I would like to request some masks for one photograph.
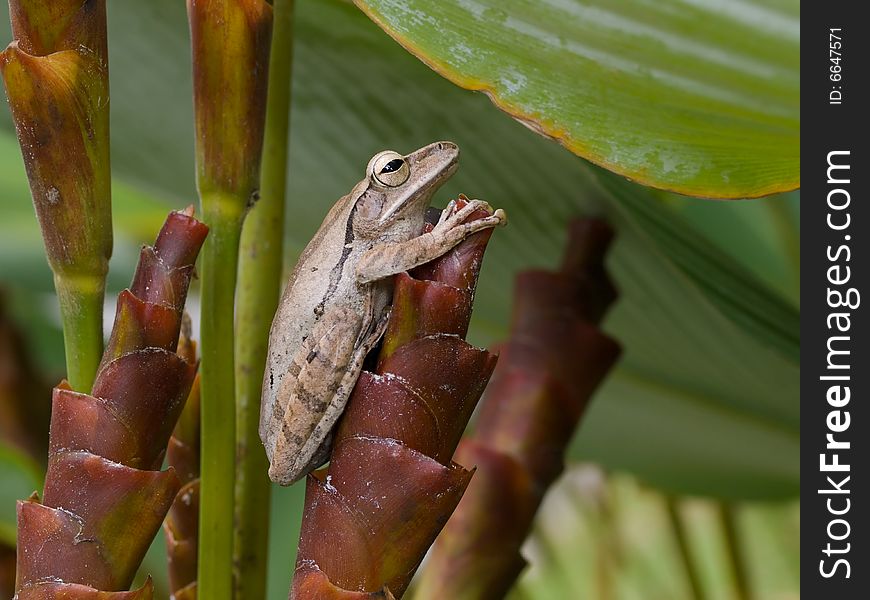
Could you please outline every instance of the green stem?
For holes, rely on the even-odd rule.
[[[717,508],[719,519],[723,530],[727,556],[731,573],[733,577],[735,596],[736,600],[752,600],[752,595],[746,569],[747,564],[744,558],[735,508],[727,504],[719,504]]]
[[[67,374],[67,378],[74,391],[90,393],[97,369],[102,357],[103,349],[103,305],[105,286],[105,275],[83,275],[55,274],[54,280],[58,296],[63,327]]]
[[[236,198],[217,195],[203,195],[202,200],[205,221],[211,228],[202,253],[201,278],[201,339],[202,343],[201,376],[201,493],[198,559],[198,596],[210,600],[232,600],[232,590],[233,526],[232,521],[234,498],[235,455],[234,350],[233,342],[234,300],[243,203]]]
[[[241,240],[236,339],[236,465],[234,554],[233,567],[235,600],[261,600],[265,598],[270,504],[270,483],[267,473],[269,465],[258,435],[260,399],[270,325],[279,300],[283,252],[283,233],[291,87],[293,0],[275,0],[273,7],[273,23],[264,143],[262,163],[260,197],[246,218]]]
[[[704,600],[705,596],[703,588],[701,584],[701,579],[692,556],[686,529],[679,511],[678,500],[672,497],[666,497],[666,507],[671,529],[675,539],[683,568],[694,600]]]

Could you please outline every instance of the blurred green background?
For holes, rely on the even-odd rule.
[[[454,139],[462,149],[461,168],[435,202],[440,205],[461,191],[507,209],[511,225],[494,236],[482,274],[470,339],[484,345],[502,338],[509,318],[512,277],[519,269],[556,265],[569,217],[579,214],[604,215],[619,229],[609,266],[622,295],[604,327],[626,347],[618,371],[597,395],[571,449],[571,459],[586,466],[573,468],[551,495],[527,551],[533,563],[515,594],[530,598],[691,598],[669,506],[677,507],[698,574],[709,599],[737,596],[731,565],[735,547],[724,533],[722,514],[734,514],[738,533],[737,554],[747,567],[749,585],[757,598],[798,598],[799,487],[799,196],[797,192],[751,201],[704,201],[646,188],[594,166],[501,113],[485,96],[455,87],[402,49],[350,3],[337,0],[298,0],[290,146],[286,265],[289,269],[331,204],[360,179],[369,156],[386,147],[405,153],[436,139]],[[151,241],[167,211],[195,202],[189,45],[184,3],[173,0],[109,3],[115,251],[111,264],[109,298],[129,283],[140,245]],[[24,405],[47,407],[50,387],[63,375],[63,350],[57,307],[14,131],[6,107],[0,110],[0,279],[11,327],[21,330],[42,386]],[[286,598],[300,517],[302,488],[274,490],[269,598]],[[39,463],[7,441],[0,448],[0,540],[14,541],[14,502],[40,486]],[[159,538],[145,566],[159,581],[164,575]],[[0,13],[0,39],[11,39],[5,7]],[[189,306],[196,316],[196,289]]]

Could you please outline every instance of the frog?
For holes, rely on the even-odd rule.
[[[281,485],[290,485],[329,460],[334,428],[361,373],[366,355],[375,347],[385,330],[390,315],[394,276],[442,256],[469,236],[483,229],[506,225],[507,217],[502,209],[493,210],[484,200],[468,200],[460,207],[451,203],[431,230],[424,231],[425,216],[434,194],[458,169],[459,147],[451,141],[433,142],[405,156],[389,149],[375,154],[368,163],[365,176],[350,192],[335,203],[300,256],[285,286],[270,331],[262,391],[259,433],[269,460],[269,479]],[[471,214],[483,208],[489,215],[466,222]]]

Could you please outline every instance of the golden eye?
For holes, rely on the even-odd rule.
[[[372,161],[371,166],[371,172],[376,181],[381,184],[388,187],[397,187],[403,184],[409,179],[410,173],[410,168],[408,164],[402,156],[392,151],[385,151],[376,156]]]

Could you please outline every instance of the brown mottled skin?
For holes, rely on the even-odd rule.
[[[506,223],[505,212],[498,210],[488,217],[465,224],[461,222],[473,211],[489,205],[475,199],[451,216],[443,218],[431,232],[423,234],[424,216],[433,194],[456,170],[459,150],[452,142],[436,142],[403,157],[390,151],[378,154],[369,162],[366,177],[334,205],[302,254],[286,286],[271,328],[261,404],[260,435],[271,463],[269,474],[273,481],[287,486],[325,462],[330,452],[332,430],[361,371],[364,358],[383,333],[388,318],[392,293],[392,276],[439,257],[476,231]]]

